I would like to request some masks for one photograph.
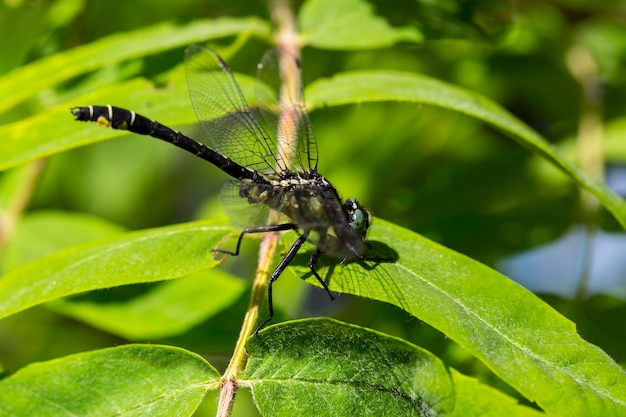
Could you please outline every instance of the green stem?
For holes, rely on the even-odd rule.
[[[6,199],[5,204],[0,203],[0,221],[0,253],[1,253],[15,226],[28,204],[30,200],[40,174],[44,165],[44,160],[38,160],[21,167],[5,172],[3,179],[8,183],[6,193]]]
[[[602,112],[602,99],[599,93],[599,83],[596,62],[588,49],[580,45],[576,45],[568,50],[567,59],[568,67],[573,76],[577,79],[581,87],[581,116],[579,121],[577,141],[578,157],[582,170],[595,180],[603,182],[604,176],[603,131]],[[585,244],[582,251],[581,270],[578,278],[577,301],[586,298],[590,279],[595,238],[597,233],[600,204],[588,191],[582,190],[580,207],[583,221],[586,228]]]
[[[269,275],[280,236],[278,232],[265,234],[259,252],[259,262],[252,288],[250,299],[233,355],[223,376],[217,413],[217,417],[225,417],[231,415],[234,399],[239,385],[237,376],[245,367],[247,359],[246,352],[246,342],[253,332],[259,316],[259,311],[263,302],[267,288]],[[289,55],[299,57],[295,20],[288,0],[274,0],[269,3],[270,13],[277,29],[275,38],[281,52],[285,52]],[[298,70],[294,66],[293,59],[283,59],[281,53],[280,68],[282,82],[281,89],[281,101],[294,88],[301,88],[296,84],[300,82]],[[277,137],[279,149],[296,149],[289,144],[298,138]],[[284,115],[290,111],[284,105],[280,109],[285,109],[280,116],[280,123],[291,123],[298,122]],[[274,217],[281,214],[272,211],[269,221],[276,223]],[[293,129],[283,129],[287,131],[296,131]]]

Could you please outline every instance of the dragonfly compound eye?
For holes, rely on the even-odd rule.
[[[363,207],[354,199],[347,199],[344,204],[344,209],[346,213],[349,226],[356,232],[364,238],[370,223],[371,217],[370,213]]]

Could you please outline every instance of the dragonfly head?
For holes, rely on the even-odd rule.
[[[355,199],[348,199],[343,203],[343,208],[346,215],[348,223],[352,229],[364,238],[371,223],[372,219],[371,213],[366,209]]]

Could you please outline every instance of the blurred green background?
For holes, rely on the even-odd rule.
[[[343,197],[356,197],[378,217],[397,223],[491,266],[530,248],[553,245],[576,224],[584,224],[583,239],[591,242],[581,250],[580,242],[565,247],[564,254],[542,258],[557,268],[574,266],[570,284],[576,288],[574,297],[558,290],[541,296],[576,323],[581,336],[602,348],[623,365],[626,361],[624,335],[626,268],[618,253],[626,253],[624,238],[611,216],[586,204],[574,183],[537,156],[480,122],[450,111],[401,103],[377,103],[321,109],[311,114],[319,146],[319,171],[331,180]],[[306,47],[302,52],[305,84],[348,70],[387,69],[425,74],[470,89],[499,103],[543,135],[571,160],[580,160],[581,122],[599,119],[606,161],[601,163],[615,187],[626,191],[623,168],[626,157],[626,3],[622,1],[586,1],[577,0],[508,2],[492,1],[375,1],[371,2],[376,14],[396,27],[415,27],[425,38],[419,43],[401,42],[385,49],[333,50]],[[218,195],[226,176],[202,161],[161,142],[131,135],[76,149],[48,158],[23,220],[43,210],[78,212],[98,217],[130,230],[221,216]],[[169,21],[183,25],[198,19],[253,16],[269,20],[267,5],[261,1],[201,1],[195,0],[114,2],[99,0],[5,1],[0,4],[0,76],[40,58],[111,35]],[[308,287],[289,273],[277,283],[275,300],[283,318],[325,314],[397,335],[434,352],[452,366],[515,395],[484,366],[444,336],[392,306],[345,296],[330,304],[325,293]],[[11,372],[30,362],[127,342],[40,306],[0,322],[0,363]],[[89,75],[89,82],[73,82],[45,92],[0,115],[0,124],[17,121],[78,94],[87,85],[101,86],[140,76],[160,82],[159,76],[182,62],[183,47],[141,59],[116,64]],[[173,343],[209,356],[214,364],[224,366],[233,347],[247,301],[245,294],[228,309],[179,337],[150,342]],[[598,262],[595,238],[606,232],[615,238],[603,263],[617,262],[612,269],[613,284],[593,293],[586,288],[584,259]],[[266,40],[250,37],[228,62],[235,71],[254,76],[257,62],[270,46]],[[227,261],[225,266],[247,280],[253,276],[256,242],[245,243],[241,259]],[[144,285],[100,292],[97,297],[119,299],[144,290]],[[177,126],[194,137],[202,135],[194,126]],[[234,38],[218,39],[217,45],[228,45]],[[74,123],[69,113],[58,124]],[[76,125],[76,129],[92,129],[86,125]]]

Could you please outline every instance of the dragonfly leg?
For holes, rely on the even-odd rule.
[[[385,262],[392,262],[396,259],[392,258],[376,256],[369,256],[357,254],[355,256],[349,257],[344,258],[340,263],[342,266],[352,262],[359,261],[364,261]]]
[[[328,294],[333,301],[335,298],[330,291],[326,283],[317,272],[315,268],[320,257],[322,252],[319,248],[316,248],[309,260],[308,265],[311,271],[318,281],[322,286]]]
[[[302,235],[298,237],[272,274],[268,283],[268,308],[269,312],[268,316],[257,328],[254,333],[255,336],[274,316],[273,306],[272,289],[274,283],[293,259],[308,237],[309,231],[305,231]]]
[[[211,251],[215,252],[224,253],[229,255],[236,256],[239,254],[240,248],[243,238],[245,234],[260,233],[274,232],[290,230],[297,230],[297,226],[293,223],[284,223],[286,224],[272,225],[268,225],[252,227],[245,228],[239,235],[235,251],[231,251],[217,248],[215,248]]]

